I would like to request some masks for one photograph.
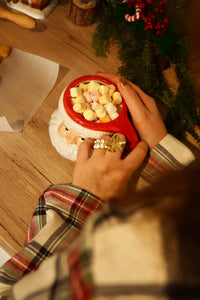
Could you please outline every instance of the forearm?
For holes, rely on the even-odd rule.
[[[30,224],[24,248],[7,262],[0,270],[0,282],[8,284],[12,284],[18,280],[24,275],[37,268],[45,258],[50,256],[54,253],[66,247],[79,233],[89,215],[99,209],[102,203],[101,200],[90,193],[70,185],[54,185],[45,191],[40,198]]]
[[[188,147],[187,147],[181,142],[171,135],[167,134],[150,152],[150,155],[147,163],[141,173],[141,176],[138,183],[138,187],[140,188],[152,183],[156,182],[157,180],[173,171],[182,169],[182,168],[186,167],[192,163],[195,159],[194,155]]]

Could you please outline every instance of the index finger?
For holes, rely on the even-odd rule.
[[[77,160],[76,160],[77,162],[81,161],[85,161],[89,159],[90,158],[90,154],[92,147],[94,143],[93,139],[87,138],[89,139],[87,139],[79,145],[77,155]]]
[[[122,77],[121,77],[117,75],[108,73],[96,72],[96,75],[101,77],[105,78],[110,81],[117,85],[119,89],[119,85],[121,85],[121,83]],[[136,91],[141,97],[142,98],[147,98],[145,97],[151,98],[150,96],[145,93],[142,89],[133,83],[129,81],[126,80]]]
[[[124,79],[124,80],[120,77],[116,75],[107,73],[96,73],[97,75],[105,78],[114,83],[118,88],[128,107],[133,119],[133,122],[137,122],[137,119],[141,117],[141,114],[146,114],[146,107],[142,99],[134,88],[134,85],[128,81]]]
[[[122,88],[123,89],[127,83],[134,89],[140,98],[140,99],[147,108],[152,106],[152,101],[154,102],[153,98],[148,95],[139,87],[133,83],[122,78],[117,75],[112,74],[108,73],[101,73],[97,72],[96,75],[103,77],[107,79],[116,85],[122,94],[123,94]],[[127,103],[126,99],[125,100]],[[126,84],[125,83],[126,81]],[[128,103],[127,104],[128,106]]]

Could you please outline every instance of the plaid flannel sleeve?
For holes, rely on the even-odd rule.
[[[4,264],[0,271],[0,297],[1,295],[1,291],[13,284],[26,274],[34,270],[36,270],[43,260],[48,257],[64,248],[66,248],[79,233],[89,215],[100,208],[102,203],[101,200],[90,193],[86,191],[70,185],[55,185],[48,188],[42,195],[39,200],[30,224],[24,246],[20,252],[19,252]]]
[[[138,183],[138,188],[142,188],[149,184],[156,182],[157,180],[171,172],[177,170],[179,170],[193,163],[195,159],[195,157],[191,150],[173,136],[168,134],[150,151],[150,155],[147,163],[141,173],[141,176]]]

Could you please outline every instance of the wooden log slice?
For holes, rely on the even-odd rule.
[[[92,0],[88,3],[80,3],[79,0],[73,0],[71,1],[70,12],[70,18],[72,22],[76,25],[81,26],[88,26],[92,24],[93,22],[94,15],[96,10],[96,1],[94,0]]]

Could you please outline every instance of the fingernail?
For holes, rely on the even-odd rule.
[[[128,81],[124,78],[121,77],[120,80],[120,84],[122,88],[126,88],[124,87],[128,85]]]
[[[94,149],[92,147],[89,154],[89,157],[91,157],[93,153]]]

